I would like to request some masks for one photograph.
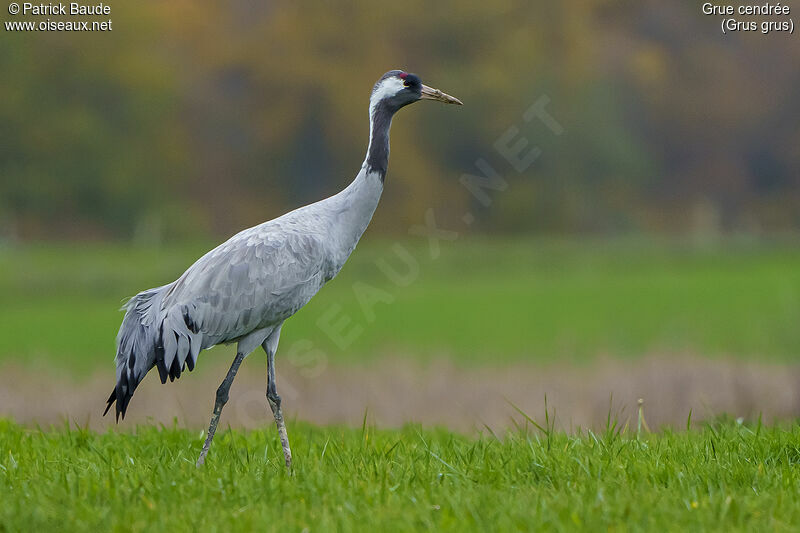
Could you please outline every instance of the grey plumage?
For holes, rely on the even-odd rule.
[[[156,366],[162,383],[179,378],[186,367],[191,371],[197,363],[200,351],[222,343],[238,342],[236,358],[219,389],[207,438],[197,464],[202,464],[212,439],[231,384],[243,359],[261,344],[268,356],[267,398],[272,409],[282,442],[287,466],[291,466],[291,454],[275,383],[274,358],[283,322],[308,302],[322,286],[339,272],[368,225],[381,196],[389,156],[389,130],[394,113],[404,106],[424,98],[459,104],[456,99],[421,84],[417,76],[400,71],[390,71],[381,78],[373,89],[370,101],[370,141],[365,160],[354,181],[340,193],[238,233],[199,259],[172,283],[137,294],[124,305],[125,314],[117,338],[116,385],[107,402],[105,413],[116,404],[116,418],[124,417],[135,390],[146,374]]]
[[[254,349],[281,323],[308,302],[319,289],[338,272],[349,254],[346,249],[337,248],[343,239],[330,237],[337,232],[327,220],[337,217],[337,209],[347,199],[332,197],[325,201],[298,209],[279,218],[241,232],[199,259],[175,282],[139,293],[124,306],[126,313],[117,338],[117,384],[108,401],[107,409],[116,401],[116,415],[124,417],[131,397],[137,385],[153,366],[157,367],[162,383],[178,378],[185,367],[193,369],[200,351],[218,344],[237,342],[249,336]]]

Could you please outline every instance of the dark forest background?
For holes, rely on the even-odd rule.
[[[800,47],[796,35],[750,33],[721,35],[718,17],[702,16],[699,2],[577,0],[564,3],[497,0],[482,2],[257,2],[235,1],[112,2],[112,33],[0,32],[0,234],[3,240],[102,239],[152,241],[223,236],[339,190],[355,175],[363,158],[368,134],[367,100],[371,86],[384,71],[399,67],[419,74],[423,81],[461,98],[467,105],[458,109],[424,103],[403,111],[394,124],[387,190],[372,231],[401,233],[424,219],[425,209],[435,206],[439,225],[456,224],[466,210],[480,206],[459,181],[461,173],[476,173],[475,160],[483,156],[502,172],[510,187],[476,218],[475,231],[496,233],[613,234],[648,233],[769,235],[800,230]],[[522,175],[514,171],[492,147],[497,137],[515,124],[543,153]],[[543,94],[566,133],[557,137],[536,123],[524,124],[520,115]]]

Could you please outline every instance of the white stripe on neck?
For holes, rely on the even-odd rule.
[[[370,107],[369,105],[370,118],[372,119],[374,111],[378,103],[385,98],[393,96],[405,88],[404,87],[403,80],[394,76],[381,81],[379,85],[374,89],[370,99]]]

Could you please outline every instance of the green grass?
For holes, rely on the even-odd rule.
[[[274,427],[252,432],[226,431],[219,433],[204,469],[193,466],[202,441],[199,433],[175,428],[138,427],[133,434],[109,432],[101,435],[84,429],[31,430],[0,419],[0,531],[176,531],[193,530],[347,531],[462,530],[639,531],[791,531],[800,523],[800,426],[764,427],[717,421],[698,430],[637,436],[612,425],[602,433],[581,432],[571,435],[520,428],[499,440],[490,435],[469,437],[411,426],[400,430],[319,428],[303,424],[289,424],[295,457],[294,476],[286,476]]]
[[[706,249],[678,242],[501,240],[443,242],[441,257],[431,259],[425,240],[402,243],[416,263],[417,275],[406,287],[390,282],[375,262],[383,258],[401,272],[406,267],[392,250],[392,243],[367,237],[338,277],[283,327],[282,353],[322,350],[332,362],[351,363],[396,352],[424,357],[443,353],[466,363],[505,363],[524,359],[539,362],[568,359],[583,361],[600,354],[635,356],[654,351],[687,351],[705,355],[759,356],[787,362],[797,357],[800,333],[800,246],[792,242],[765,244],[731,242]],[[48,362],[77,372],[110,362],[121,314],[117,311],[125,296],[175,279],[209,244],[148,249],[119,245],[38,245],[0,250],[0,360]],[[342,322],[343,342],[339,342],[319,324],[326,315],[330,323]]]

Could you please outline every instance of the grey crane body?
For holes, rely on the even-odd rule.
[[[108,400],[106,411],[116,402],[116,418],[124,417],[134,390],[148,372],[155,366],[163,383],[180,377],[185,368],[194,369],[200,351],[222,343],[237,343],[237,356],[218,392],[209,432],[197,465],[203,464],[231,384],[243,359],[261,344],[268,357],[267,397],[277,424],[288,469],[292,461],[274,375],[274,358],[283,322],[310,301],[323,285],[338,274],[366,229],[380,200],[389,154],[389,129],[393,114],[402,107],[422,98],[461,104],[458,100],[421,84],[416,76],[400,71],[389,71],[377,82],[370,100],[370,141],[365,161],[352,183],[338,194],[240,232],[199,259],[172,283],[136,294],[124,307],[126,312],[117,337],[116,373],[117,383]]]

